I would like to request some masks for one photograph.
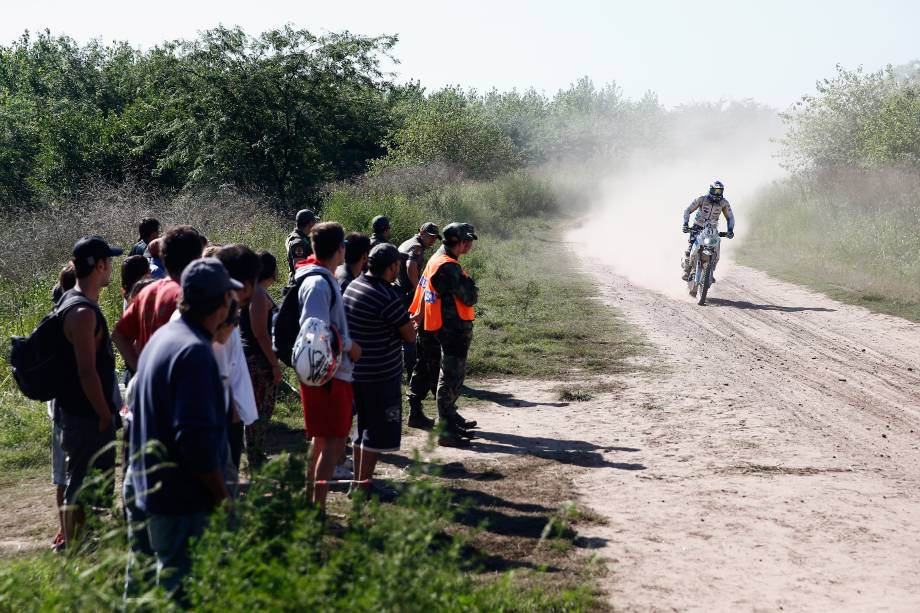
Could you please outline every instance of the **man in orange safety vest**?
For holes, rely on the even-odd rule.
[[[408,402],[410,409],[409,426],[430,429],[434,424],[421,410],[422,401],[430,391],[437,399],[440,435],[438,445],[454,447],[468,447],[473,436],[470,430],[476,427],[476,422],[463,419],[457,411],[456,405],[465,376],[467,355],[471,344],[478,290],[474,280],[465,272],[459,262],[460,257],[469,252],[478,238],[472,225],[465,223],[451,223],[443,229],[443,246],[431,257],[421,276],[409,311],[418,327],[418,357],[409,383]]]

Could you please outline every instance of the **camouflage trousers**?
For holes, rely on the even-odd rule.
[[[442,330],[435,332],[418,332],[417,357],[409,386],[408,399],[410,407],[420,406],[421,402],[430,393],[436,397],[439,419],[449,427],[454,423],[457,410],[457,401],[465,378],[467,357],[472,338],[472,329],[464,330]]]

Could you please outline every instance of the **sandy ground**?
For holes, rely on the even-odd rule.
[[[555,402],[559,382],[492,382],[490,403],[473,405],[465,412],[483,425],[482,437],[469,451],[438,450],[443,458],[462,461],[472,455],[501,464],[509,454],[528,454],[555,459],[560,478],[573,478],[582,502],[608,521],[582,529],[588,543],[606,559],[609,571],[601,580],[615,610],[920,611],[920,328],[908,322],[846,306],[743,267],[726,267],[707,306],[641,289],[606,270],[592,269],[605,302],[620,308],[654,345],[638,374],[606,381],[618,391],[599,394],[591,401],[567,404]]]

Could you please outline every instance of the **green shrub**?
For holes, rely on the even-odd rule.
[[[268,611],[584,611],[594,600],[587,590],[546,591],[516,588],[512,576],[483,580],[477,579],[477,564],[464,549],[465,540],[445,532],[454,508],[450,496],[433,482],[415,475],[405,484],[395,506],[354,500],[345,525],[330,530],[320,514],[308,505],[304,487],[304,464],[301,457],[284,454],[268,463],[230,513],[223,510],[212,516],[209,529],[193,548],[193,568],[185,583],[187,602],[194,611]],[[171,606],[162,592],[146,584],[138,596],[125,603],[121,600],[126,549],[123,521],[110,519],[95,526],[96,538],[85,547],[63,557],[47,554],[0,563],[0,611],[170,610]]]

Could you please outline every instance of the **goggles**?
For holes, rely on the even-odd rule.
[[[723,194],[724,188],[711,188],[709,191],[710,195],[721,197]]]

